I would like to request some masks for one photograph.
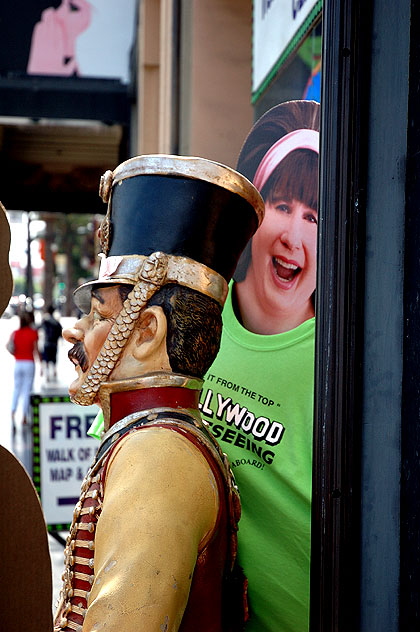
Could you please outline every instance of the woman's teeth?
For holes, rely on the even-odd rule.
[[[296,265],[285,261],[276,257],[273,257],[273,264],[277,274],[282,281],[288,282],[292,281],[301,269]]]

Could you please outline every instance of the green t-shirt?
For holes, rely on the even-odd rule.
[[[206,376],[200,404],[202,416],[211,424],[212,431],[229,458],[241,494],[242,512],[238,537],[238,556],[249,582],[249,601],[251,618],[246,632],[307,632],[309,625],[310,523],[312,470],[313,385],[314,375],[314,319],[310,319],[292,331],[276,335],[256,335],[243,328],[234,315],[230,292],[223,313],[224,328],[219,354]]]

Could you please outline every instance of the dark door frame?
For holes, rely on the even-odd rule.
[[[371,0],[323,0],[323,22],[322,151],[320,177],[320,205],[316,351],[316,373],[311,588],[311,632],[335,632],[412,631],[420,629],[420,389],[418,377],[420,362],[420,213],[420,52],[419,41],[420,7],[412,0]]]

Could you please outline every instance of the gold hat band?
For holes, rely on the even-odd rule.
[[[170,255],[164,255],[166,263],[166,268],[164,280],[159,275],[159,285],[174,283],[191,288],[210,297],[223,306],[228,292],[228,285],[225,279],[215,271],[204,265],[186,257]],[[141,279],[153,284],[153,272],[150,268],[150,257],[143,255],[127,255],[106,257],[101,255],[101,262],[98,279],[85,283],[74,291],[76,302],[82,309],[82,302],[86,302],[86,305],[90,304],[90,295],[84,296],[86,290],[97,284],[126,284],[135,285]]]

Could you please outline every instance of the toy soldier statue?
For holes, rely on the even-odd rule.
[[[56,619],[56,630],[174,632],[214,632],[237,629],[227,618],[238,619],[229,588],[236,551],[236,531],[241,507],[226,459],[197,412],[202,378],[218,351],[221,329],[221,310],[239,254],[262,220],[264,204],[257,191],[243,176],[220,164],[203,159],[158,155],[132,158],[101,178],[101,196],[109,205],[100,232],[103,255],[98,279],[76,289],[75,302],[86,315],[62,335],[74,345],[69,353],[79,375],[69,388],[72,401],[86,406],[98,402],[104,413],[104,432],[95,461],[84,480],[67,543],[64,583]]]

